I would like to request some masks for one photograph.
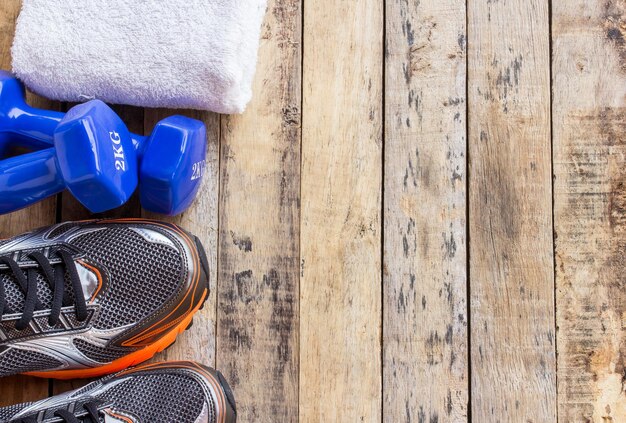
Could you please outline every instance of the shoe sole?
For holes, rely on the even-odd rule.
[[[208,298],[209,290],[209,274],[206,265],[206,257],[204,251],[198,238],[176,227],[188,242],[189,248],[194,249],[198,254],[202,269],[206,276],[205,281],[206,285],[201,299],[196,305],[182,321],[157,341],[152,344],[103,366],[86,369],[34,372],[26,372],[25,375],[43,378],[49,378],[63,380],[89,378],[95,378],[118,372],[137,365],[150,359],[158,353],[163,351],[175,343],[179,335],[191,327],[194,315],[201,309]]]

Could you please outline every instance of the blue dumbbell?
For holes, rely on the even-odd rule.
[[[55,194],[66,188],[84,205],[93,212],[102,212],[122,205],[129,199],[139,183],[141,205],[149,211],[172,215],[178,214],[190,206],[199,188],[204,171],[206,152],[206,131],[203,122],[180,116],[172,116],[157,123],[151,135],[147,137],[131,134],[116,113],[102,102],[95,100],[74,107],[66,114],[35,109],[25,104],[23,85],[9,73],[0,71],[0,155],[7,146],[20,145],[36,151],[0,161],[0,213],[11,212]]]

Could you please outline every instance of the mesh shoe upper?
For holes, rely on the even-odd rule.
[[[100,298],[101,312],[95,326],[100,329],[109,329],[135,323],[148,316],[164,304],[181,287],[179,282],[185,278],[187,270],[180,251],[164,244],[150,242],[129,227],[109,227],[99,231],[91,232],[78,236],[71,241],[78,249],[86,253],[88,257],[108,270],[110,278],[109,287]]]
[[[0,376],[26,372],[93,368],[119,359],[157,341],[177,324],[197,306],[208,285],[206,273],[206,258],[197,240],[173,225],[142,220],[70,222],[34,231],[2,242],[0,246],[0,309]],[[61,308],[55,313],[55,303]]]
[[[234,398],[222,376],[212,369],[190,362],[173,362],[147,366],[122,372],[117,375],[108,377],[92,383],[78,390],[37,402],[0,408],[0,422],[59,421],[59,416],[69,412],[80,421],[93,421],[87,410],[90,407],[97,409],[98,422],[131,422],[135,423],[152,422],[205,423],[235,423],[236,413]]]

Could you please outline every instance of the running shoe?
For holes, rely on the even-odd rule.
[[[119,371],[147,360],[173,343],[178,335],[191,325],[193,314],[201,308],[208,294],[208,263],[200,241],[175,225],[139,219],[69,222],[36,230],[10,239],[0,240],[0,376],[24,373],[35,376],[60,379],[97,377]]]
[[[77,390],[36,402],[0,408],[0,422],[23,423],[91,422],[104,423],[234,423],[236,419],[236,406],[231,390],[222,375],[213,369],[191,362],[171,362],[143,366],[126,370],[116,375],[106,377]]]

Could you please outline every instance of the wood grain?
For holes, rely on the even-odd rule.
[[[168,217],[143,211],[144,217],[172,222],[191,232],[200,239],[205,249],[209,263],[209,297],[206,301],[203,309],[195,315],[193,327],[180,336],[174,345],[155,357],[154,361],[185,360],[193,360],[209,366],[215,367],[216,349],[216,320],[218,233],[219,164],[220,116],[214,113],[190,111],[146,109],[146,132],[150,131],[159,120],[174,114],[180,114],[203,121],[206,125],[208,141],[206,163],[204,179],[195,201],[187,211],[177,217]]]
[[[0,238],[10,237],[36,228],[54,223],[56,216],[56,198],[51,198],[20,211],[5,215],[0,217]],[[15,377],[3,378],[0,382],[0,407],[12,404],[40,399],[48,396],[48,380],[19,376]],[[20,11],[21,1],[17,0],[8,0],[0,2],[0,51],[1,69],[11,70],[11,59],[10,50],[13,40],[15,28],[15,22]],[[51,108],[58,106],[39,97],[28,95],[27,100],[32,106]]]
[[[553,2],[553,87],[555,206],[557,308],[558,340],[559,422],[626,422],[626,392],[623,387],[626,374],[626,265],[624,259],[626,246],[626,1],[576,0],[564,3]]]
[[[470,261],[472,420],[479,422],[553,422],[556,418],[556,390],[551,171],[549,13],[547,0],[503,0],[497,1],[472,1],[468,2],[469,171]]]
[[[383,319],[384,361],[383,387],[384,407],[383,419],[389,422],[414,421],[467,422],[468,382],[466,275],[467,246],[466,233],[466,27],[465,2],[457,0],[427,0],[419,2],[387,2],[386,24],[385,97],[385,114],[384,309]]]
[[[222,117],[220,175],[221,179],[219,235],[217,364],[233,388],[238,404],[238,419],[243,422],[290,422],[298,419],[298,334],[300,167],[301,75],[301,10],[299,0],[270,0],[263,28],[253,99],[244,115]]]
[[[354,421],[375,422],[381,420],[381,278],[382,118],[383,3],[375,0],[339,2],[329,1],[305,2],[304,39],[304,64],[302,163],[302,221],[301,240],[302,272],[301,287],[300,420],[304,422],[321,421]]]

